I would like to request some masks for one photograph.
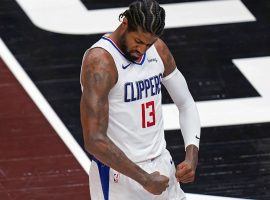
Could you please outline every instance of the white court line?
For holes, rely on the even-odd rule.
[[[69,131],[63,123],[49,104],[29,77],[10,51],[4,43],[0,37],[0,54],[3,60],[13,74],[39,109],[52,126],[56,132],[72,153],[85,171],[87,174],[89,171],[90,163],[91,163],[89,159],[85,153],[82,149],[78,144]]]
[[[196,102],[197,106],[200,116],[202,127],[222,126],[231,125],[257,123],[270,122],[270,83],[269,79],[270,75],[270,57],[257,57],[259,58],[234,59],[233,62],[236,66],[260,94],[262,97],[242,98],[223,100],[219,100]],[[164,126],[165,130],[179,129],[180,127],[177,119],[179,115],[178,111],[176,106],[172,104],[167,105],[163,105]]]
[[[118,18],[119,14],[126,10],[126,7],[94,10],[87,10],[80,0],[75,0],[16,0],[30,19],[32,23],[41,29],[57,33],[72,34],[95,34],[99,33],[112,32],[119,24]],[[219,0],[215,1],[189,2],[184,3],[162,4],[162,5],[166,11],[166,28],[186,27],[193,26],[206,25],[223,24],[255,21],[256,19],[240,0]]]
[[[270,95],[270,56],[265,57],[246,58],[238,59],[233,59],[233,62],[237,67],[243,74],[251,83],[260,94],[263,98],[267,98],[269,101]]]

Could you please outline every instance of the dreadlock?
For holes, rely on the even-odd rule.
[[[131,31],[136,31],[138,27],[142,27],[143,31],[151,33],[157,36],[161,36],[163,32],[165,24],[165,10],[161,7],[160,7],[158,2],[154,0],[140,0],[134,2],[129,5],[129,9],[119,15],[119,20],[120,20],[124,17],[126,17],[128,21],[128,29]]]

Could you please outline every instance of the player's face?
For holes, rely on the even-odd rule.
[[[146,51],[150,47],[151,47],[158,38],[158,37],[150,33],[145,32],[144,33],[140,27],[139,27],[137,31],[130,31],[126,30],[125,34],[123,35],[122,42],[124,52],[128,59],[135,61],[139,59]]]

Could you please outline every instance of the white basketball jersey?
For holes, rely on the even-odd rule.
[[[103,36],[99,41],[94,44],[91,48],[101,47],[111,54],[114,60],[118,73],[118,80],[116,84],[111,90],[109,94],[109,122],[107,132],[108,137],[134,162],[139,162],[154,158],[160,155],[166,147],[164,135],[163,117],[162,116],[161,87],[162,75],[164,71],[164,65],[154,45],[151,46],[142,57],[140,62],[131,62],[127,60],[122,52],[110,38]]]

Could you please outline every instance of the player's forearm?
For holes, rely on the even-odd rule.
[[[103,136],[105,137],[96,138],[91,141],[87,146],[86,144],[86,149],[94,156],[103,163],[108,166],[111,167],[117,171],[133,179],[142,185],[146,184],[148,173],[143,170],[137,165],[130,160],[107,136]]]
[[[198,160],[198,148],[194,145],[189,145],[188,147],[187,145],[186,152],[185,160],[191,163],[194,169],[195,170],[197,166]]]
[[[196,148],[200,148],[199,147],[200,138],[201,128],[199,116],[195,102],[192,100],[189,104],[184,107],[180,108],[178,106],[179,110],[179,120],[180,126],[182,133],[185,145],[185,149],[187,149],[187,145],[188,146],[192,144],[198,147]]]
[[[174,102],[178,108],[179,112],[179,117],[180,125],[185,144],[185,149],[188,145],[193,144],[199,147],[200,131],[200,121],[199,116],[196,105],[190,92],[189,91],[186,81],[184,77],[178,69],[176,68],[173,72],[163,79],[163,83],[172,98]]]

